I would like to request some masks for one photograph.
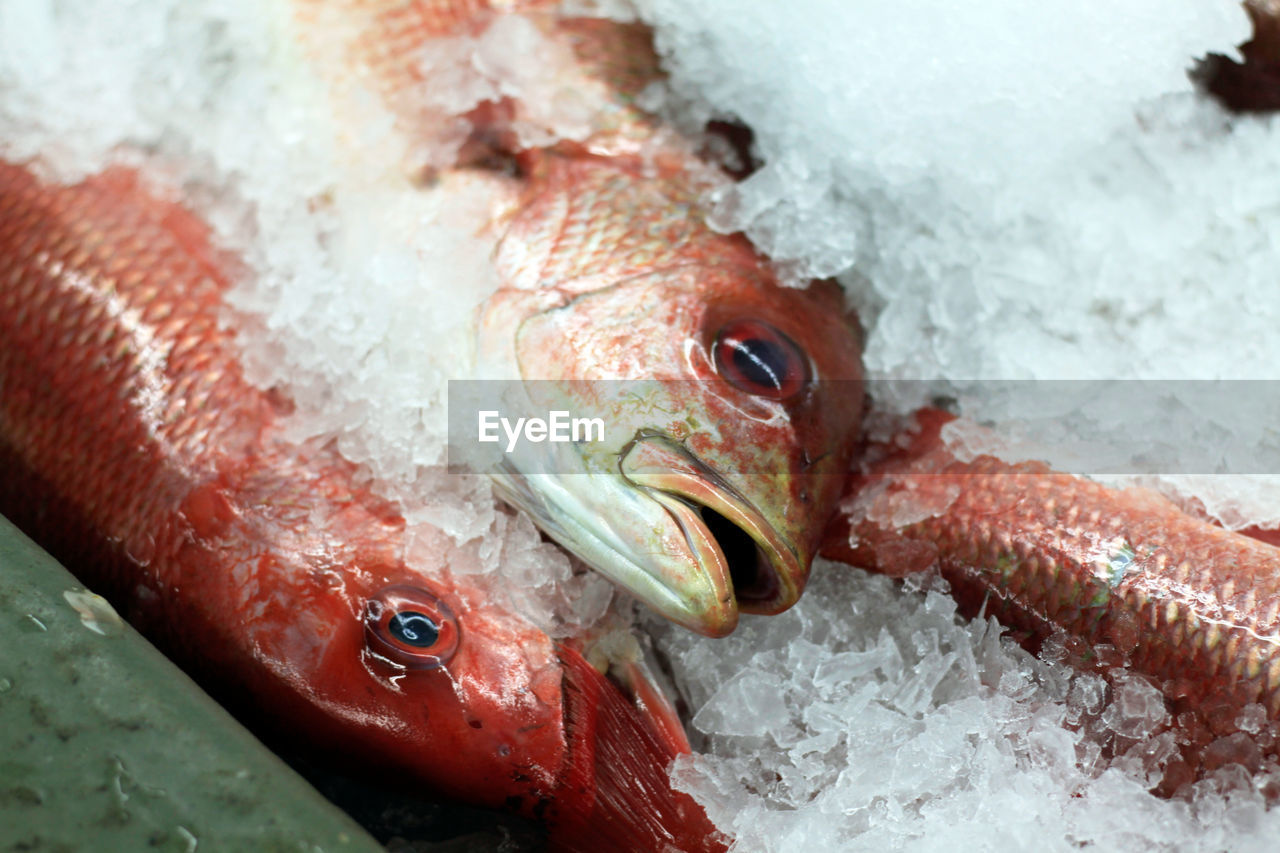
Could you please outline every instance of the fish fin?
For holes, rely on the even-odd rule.
[[[677,753],[619,690],[596,671],[577,651],[563,646],[566,737],[569,743],[568,768],[560,774],[561,781],[546,814],[551,849],[562,851],[624,850],[635,851],[681,851],[707,853],[727,850],[727,840],[713,826],[700,806],[689,795],[672,789],[669,769]]]

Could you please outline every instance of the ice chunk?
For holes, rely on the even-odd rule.
[[[693,725],[705,732],[738,736],[760,736],[771,733],[779,733],[790,723],[790,711],[784,699],[784,682],[777,673],[744,669],[717,690],[693,719]]]
[[[1163,696],[1158,689],[1140,677],[1121,672],[1114,674],[1115,696],[1101,716],[1102,721],[1116,733],[1130,738],[1141,739],[1148,737],[1167,721],[1168,715],[1165,709]]]

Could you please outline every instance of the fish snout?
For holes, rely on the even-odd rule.
[[[734,607],[732,628],[736,622],[736,611],[763,614],[779,613],[796,603],[803,589],[809,567],[795,546],[746,494],[672,438],[657,433],[638,436],[620,459],[622,477],[643,490],[669,514],[679,528],[698,571],[671,574],[661,579],[676,597],[688,601],[712,596]],[[723,620],[709,613],[701,621],[677,620],[711,637],[722,635]],[[758,472],[751,482],[765,484],[770,475]]]

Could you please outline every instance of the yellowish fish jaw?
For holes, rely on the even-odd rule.
[[[616,472],[523,473],[512,466],[505,466],[491,475],[500,496],[509,503],[528,512],[537,525],[566,549],[666,618],[707,636],[727,636],[736,626],[739,614],[729,573],[713,543],[689,536],[678,518],[644,489],[638,489]]]
[[[527,446],[507,457],[491,475],[502,498],[528,513],[541,529],[572,553],[666,618],[707,636],[725,636],[736,627],[739,612],[777,613],[793,605],[803,589],[810,562],[744,493],[666,434],[641,429],[629,441],[604,454],[583,452],[572,444]],[[759,486],[766,478],[752,478]]]
[[[801,557],[792,541],[767,518],[740,487],[736,486],[669,436],[655,433],[638,436],[621,458],[620,469],[627,480],[648,493],[676,519],[704,566],[714,564],[730,578],[732,594],[743,612],[773,614],[787,609],[799,599],[807,576],[809,561]],[[760,474],[750,479],[766,493],[775,491],[771,476]]]

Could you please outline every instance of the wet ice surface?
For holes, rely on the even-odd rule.
[[[1270,850],[1280,826],[1280,811],[1268,811],[1252,777],[1230,764],[1179,799],[1160,799],[1146,790],[1170,751],[1167,737],[1149,737],[1165,714],[1159,694],[1142,680],[1122,678],[1110,693],[1099,678],[1029,656],[990,621],[956,619],[954,602],[927,579],[904,591],[894,580],[824,563],[799,605],[780,617],[746,617],[733,636],[713,643],[665,626],[654,627],[692,709],[696,755],[680,760],[674,772],[679,785],[699,798],[720,826],[736,834],[740,850],[994,849],[999,850]],[[1104,762],[1101,751],[1119,744],[1120,758]]]
[[[1275,265],[1280,149],[1270,120],[1232,119],[1193,95],[1183,73],[1191,58],[1244,40],[1245,18],[1231,1],[1078,5],[1041,16],[1002,0],[974,9],[949,3],[759,5],[647,1],[686,113],[708,103],[753,125],[765,168],[721,200],[719,223],[746,230],[793,273],[841,274],[869,325],[867,365],[876,378],[1272,376],[1277,359]],[[496,510],[487,484],[440,475],[445,383],[468,364],[472,311],[494,285],[472,224],[489,187],[432,195],[404,184],[403,163],[431,157],[408,149],[356,82],[336,105],[284,32],[283,6],[243,2],[0,2],[0,149],[9,159],[40,155],[45,171],[71,178],[114,160],[141,163],[204,214],[253,271],[235,291],[258,379],[286,383],[299,403],[298,431],[330,435],[406,502],[410,520],[443,528],[460,547],[453,570],[492,575],[517,608],[557,630],[595,618],[611,601],[608,588],[542,540],[527,519]],[[946,596],[823,564],[800,606],[778,618],[747,618],[733,638],[709,642],[665,626],[654,627],[689,704],[700,753],[676,767],[677,778],[747,850],[936,848],[1061,849],[1270,849],[1280,827],[1255,794],[1257,781],[1227,767],[1183,800],[1161,800],[1146,792],[1167,743],[1147,737],[1161,710],[1142,681],[1120,679],[1111,702],[1102,683],[1028,656],[986,623],[958,621]],[[1234,481],[1184,484],[1212,512],[1235,526],[1277,517],[1274,485]],[[1109,765],[1100,750],[1120,736],[1134,741]],[[917,401],[905,390],[884,402],[905,408]],[[506,84],[482,75],[473,91]]]

